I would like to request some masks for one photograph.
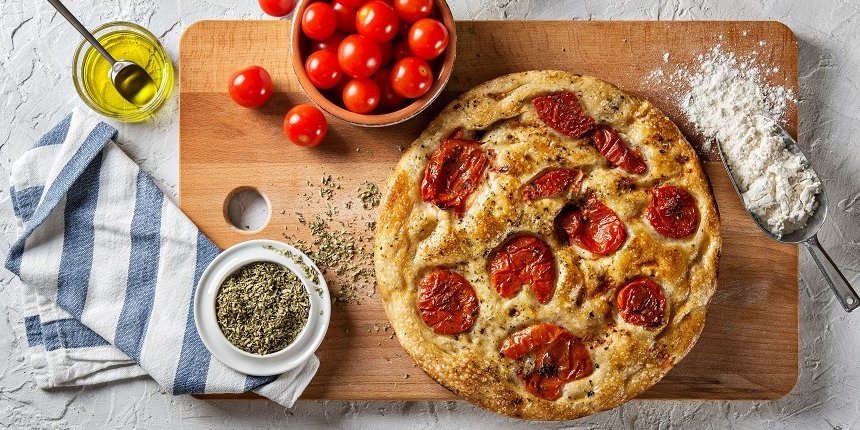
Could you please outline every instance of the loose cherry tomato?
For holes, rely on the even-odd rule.
[[[433,0],[394,0],[393,6],[398,16],[403,20],[409,22],[414,22],[429,16],[433,7]]]
[[[327,123],[324,115],[315,107],[305,104],[301,104],[294,107],[287,112],[284,122],[284,132],[287,138],[293,143],[300,146],[310,147],[318,145],[326,136],[327,128]]]
[[[394,48],[393,58],[395,62],[407,57],[414,56],[410,49],[407,40],[402,40],[397,42]]]
[[[314,52],[320,50],[330,50],[335,53],[337,53],[338,48],[340,44],[341,44],[345,37],[343,34],[336,32],[330,37],[322,41],[310,40],[310,52]]]
[[[331,37],[334,33],[337,27],[337,16],[331,6],[325,3],[318,2],[311,4],[306,8],[302,17],[302,29],[305,35],[311,39],[320,41]]]
[[[441,22],[433,19],[425,18],[414,23],[410,29],[409,34],[407,39],[411,50],[416,56],[425,60],[430,60],[440,55],[447,47],[449,40],[448,30]]]
[[[369,113],[377,107],[380,101],[380,90],[376,83],[372,80],[367,78],[359,78],[348,81],[343,90],[342,96],[345,107],[351,111],[362,114]]]
[[[407,57],[400,60],[393,66],[391,74],[391,84],[393,89],[402,96],[408,98],[416,98],[425,94],[430,88],[433,82],[432,70],[428,64],[422,59],[415,57]]]
[[[360,35],[350,35],[345,38],[338,49],[338,59],[341,69],[348,75],[357,78],[367,78],[373,75],[381,66],[382,54],[377,43],[367,37]]]
[[[261,9],[268,15],[276,17],[282,17],[288,15],[294,9],[296,1],[294,0],[258,0]]]
[[[340,82],[343,73],[338,63],[337,54],[329,50],[320,50],[311,54],[307,59],[305,65],[305,70],[310,81],[319,89],[328,89],[333,87]]]
[[[386,3],[380,0],[372,0],[359,8],[356,15],[356,26],[358,33],[368,37],[379,42],[386,42],[392,40],[397,33],[399,26],[399,21],[393,8]]]
[[[355,33],[356,29],[355,25],[356,19],[356,14],[355,10],[344,5],[339,1],[334,1],[330,4],[335,13],[337,20],[336,27],[338,31],[349,34],[350,33]]]
[[[272,90],[272,83],[270,75],[266,70],[259,66],[251,66],[247,68],[236,72],[232,74],[228,83],[228,91],[231,98],[238,104],[247,108],[255,108],[260,106],[267,102],[271,96]]]
[[[374,75],[373,79],[380,89],[380,97],[379,106],[385,110],[392,111],[401,107],[406,100],[392,89],[390,77],[391,71],[390,69],[382,69]]]

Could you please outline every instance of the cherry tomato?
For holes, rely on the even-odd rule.
[[[310,40],[309,48],[311,53],[319,50],[330,50],[335,53],[337,53],[338,48],[341,43],[345,37],[342,33],[335,33],[330,37],[322,41]]]
[[[398,30],[397,34],[394,39],[405,39],[408,35],[409,30],[411,27],[412,23],[405,21],[401,21]]]
[[[236,72],[232,74],[228,83],[228,91],[231,98],[238,104],[247,108],[255,108],[260,106],[268,101],[272,93],[272,83],[270,75],[266,70],[259,66],[252,66]]]
[[[328,89],[333,87],[339,83],[342,77],[343,73],[338,63],[337,54],[329,50],[321,50],[313,53],[308,57],[305,63],[305,69],[308,77],[315,87],[322,89]]]
[[[309,147],[316,146],[325,138],[327,130],[327,123],[325,117],[320,110],[315,107],[305,104],[301,104],[294,107],[287,112],[284,122],[284,132],[287,138],[293,143],[300,146]]]
[[[433,0],[394,0],[393,6],[398,16],[403,20],[409,22],[414,22],[429,16],[433,7]]]
[[[382,55],[378,44],[372,40],[362,35],[350,35],[345,38],[338,49],[338,59],[341,69],[348,75],[357,78],[367,78],[373,75],[381,66]]]
[[[344,5],[338,1],[334,1],[330,4],[335,13],[337,20],[336,27],[338,31],[345,33],[355,33],[356,29],[355,25],[356,19],[356,14],[355,10]]]
[[[381,58],[380,65],[386,65],[390,64],[393,57],[394,48],[392,44],[388,42],[379,42],[378,45],[380,49],[381,54]]]
[[[311,4],[306,8],[302,17],[302,29],[305,35],[311,39],[320,41],[331,37],[334,33],[337,27],[337,17],[331,6],[325,3],[318,2]]]
[[[382,69],[374,75],[373,79],[380,89],[380,97],[379,106],[383,109],[389,111],[393,111],[401,107],[406,100],[392,89],[390,77],[391,71],[390,69]]]
[[[408,98],[416,98],[425,94],[430,88],[433,82],[432,70],[428,64],[422,59],[415,57],[407,57],[400,60],[393,66],[391,74],[391,84],[393,89],[402,96]]]
[[[427,18],[419,20],[413,24],[409,32],[407,39],[411,50],[416,56],[425,60],[430,60],[440,55],[447,47],[449,40],[448,29],[439,21]]]
[[[380,101],[380,90],[376,83],[372,80],[367,78],[359,78],[348,81],[343,90],[342,96],[345,107],[351,111],[362,114],[369,113],[377,107]]]
[[[356,16],[356,26],[358,33],[368,37],[379,42],[387,42],[394,38],[399,28],[399,21],[393,8],[386,3],[380,0],[374,0],[365,4],[358,9]]]
[[[260,6],[263,11],[270,16],[281,17],[288,15],[294,9],[296,2],[295,0],[258,0]]]
[[[395,62],[407,57],[414,56],[410,49],[407,40],[401,40],[395,45],[394,50],[393,58]]]
[[[348,8],[355,10],[365,3],[366,0],[336,0],[340,3]]]

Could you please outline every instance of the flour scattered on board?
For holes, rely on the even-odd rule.
[[[706,138],[706,152],[713,141],[721,142],[727,161],[747,207],[772,232],[778,235],[788,234],[804,226],[816,207],[820,181],[809,168],[801,155],[789,151],[768,121],[755,117],[761,115],[779,121],[789,103],[796,103],[794,92],[784,87],[768,85],[763,82],[764,74],[778,74],[779,68],[760,65],[756,53],[742,59],[730,52],[725,52],[718,44],[710,52],[697,56],[695,65],[689,68],[681,67],[669,73],[662,70],[652,72],[648,78],[661,83],[688,88],[678,100],[684,114]]]

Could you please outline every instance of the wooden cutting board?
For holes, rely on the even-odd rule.
[[[187,28],[180,45],[180,207],[221,248],[252,238],[283,239],[283,231],[298,228],[294,209],[305,205],[306,180],[318,182],[323,172],[338,176],[347,195],[366,179],[382,186],[400,154],[398,145],[408,146],[437,112],[458,94],[482,82],[507,73],[535,69],[560,69],[597,76],[651,100],[678,123],[696,147],[702,140],[679,113],[677,95],[685,89],[655,85],[646,78],[655,68],[674,69],[674,64],[689,64],[716,44],[742,55],[756,52],[760,60],[780,70],[768,79],[797,91],[797,42],[790,29],[777,22],[619,22],[541,21],[458,22],[458,60],[446,92],[427,112],[401,125],[378,129],[358,128],[330,118],[329,135],[322,146],[311,150],[290,145],[282,135],[283,116],[291,105],[309,102],[295,79],[289,63],[289,21],[201,21]],[[786,395],[796,384],[798,368],[798,247],[776,243],[759,232],[730,185],[725,171],[711,153],[703,157],[721,213],[724,243],[719,268],[719,282],[702,336],[689,355],[642,398],[771,399]],[[322,366],[303,396],[312,399],[451,399],[456,397],[417,369],[391,332],[383,329],[386,319],[378,294],[357,304],[335,305],[328,335],[317,353]],[[225,92],[230,73],[251,64],[263,65],[273,76],[275,97],[259,110],[246,110],[235,105]],[[271,202],[271,219],[263,229],[252,234],[230,226],[222,211],[228,194],[239,187],[255,187]],[[796,136],[797,112],[793,106],[786,115],[788,129]],[[359,204],[341,212],[344,217],[363,211]]]

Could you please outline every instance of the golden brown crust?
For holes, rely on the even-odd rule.
[[[465,399],[493,411],[515,417],[550,420],[576,418],[612,408],[636,396],[660,380],[692,347],[703,327],[708,303],[714,291],[720,245],[719,218],[706,176],[695,153],[674,124],[653,105],[598,79],[556,71],[534,71],[507,75],[475,87],[448,105],[404,154],[390,178],[377,223],[375,257],[376,273],[388,317],[403,347],[430,376]],[[579,168],[588,173],[582,187],[591,190],[620,216],[628,230],[628,239],[617,253],[600,258],[576,246],[566,246],[553,237],[553,220],[566,201],[562,197],[523,202],[518,190],[544,169],[562,166]],[[516,374],[517,363],[499,356],[500,343],[514,330],[539,322],[554,322],[583,338],[597,367],[591,376],[567,383],[560,399],[551,402],[528,394]],[[481,131],[484,146],[495,153],[490,170],[470,200],[463,218],[421,200],[420,187],[427,160],[443,139],[456,130]],[[630,146],[640,150],[649,168],[645,175],[630,175],[610,165],[586,140],[566,137],[544,126],[530,102],[535,96],[561,91],[575,91],[588,115],[615,128]],[[527,288],[511,299],[502,299],[490,285],[486,258],[507,238],[518,232],[530,232],[543,238],[553,249],[558,271],[555,293],[550,302],[541,306]],[[472,331],[456,336],[437,335],[423,324],[416,307],[418,282],[428,271],[440,265],[458,271],[473,285],[480,302],[480,313]],[[684,187],[695,197],[701,216],[699,230],[690,238],[678,240],[661,237],[641,215],[648,204],[647,188],[663,183]],[[667,323],[655,330],[624,323],[611,303],[619,285],[638,276],[651,276],[663,286],[667,299]]]

